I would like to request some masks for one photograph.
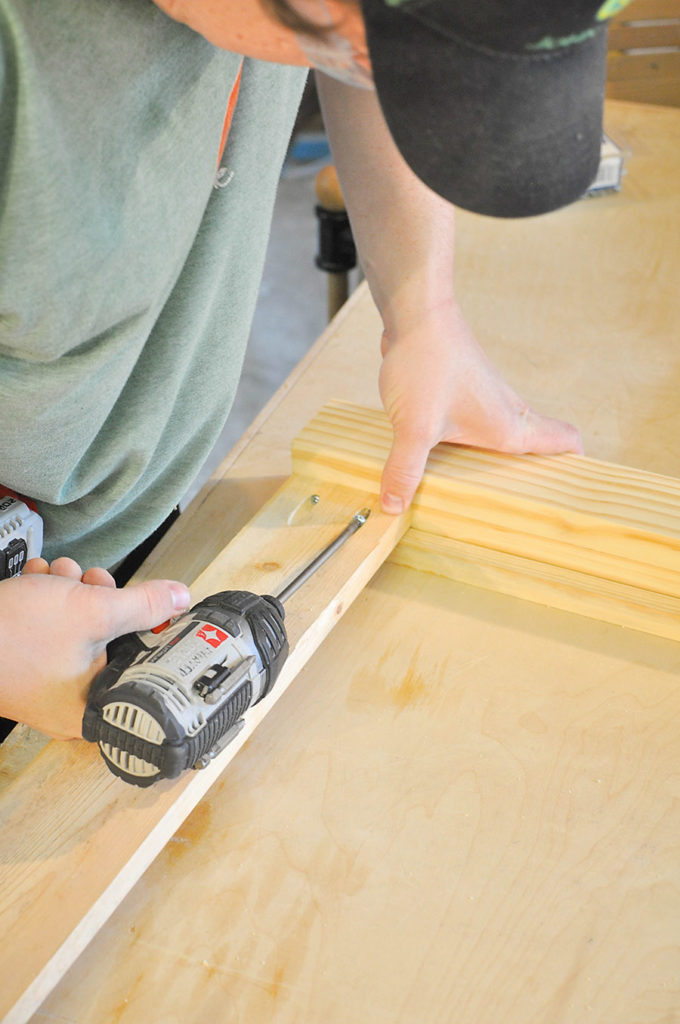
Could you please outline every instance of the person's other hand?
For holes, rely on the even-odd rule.
[[[154,580],[118,589],[106,569],[92,568],[84,572],[72,559],[60,558],[48,565],[43,559],[30,559],[20,577],[0,581],[0,649],[2,653],[3,671],[0,683],[0,715],[33,727],[57,739],[80,738],[86,697],[93,677],[106,664],[106,644],[114,638],[129,632],[152,628],[188,608],[190,601],[188,587],[176,581]]]
[[[451,301],[437,307],[394,337],[383,334],[382,345],[383,360],[379,381],[382,400],[393,426],[393,444],[382,475],[381,500],[385,512],[398,513],[408,506],[421,479],[430,450],[441,441],[512,453],[553,454],[563,452],[582,453],[579,431],[571,424],[536,413],[517,395],[487,358],[455,303]]]

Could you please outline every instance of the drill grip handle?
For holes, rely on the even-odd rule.
[[[203,766],[225,745],[233,730],[249,707],[252,699],[252,686],[249,679],[244,679],[206,725],[194,736],[185,736],[180,743],[172,743],[166,739],[161,743],[155,743],[130,731],[135,722],[122,721],[120,725],[96,714],[85,714],[83,733],[85,739],[98,743],[101,753],[111,772],[127,782],[144,788],[163,779],[178,777],[183,771],[199,765]]]

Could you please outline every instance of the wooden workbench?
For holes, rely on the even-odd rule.
[[[495,594],[387,562],[36,1014],[35,1022],[59,1020],[80,1024],[317,1022],[533,1024],[680,1022],[680,647],[677,643]],[[460,214],[456,274],[460,299],[485,348],[534,407],[580,423],[588,455],[677,477],[680,473],[680,111],[610,104],[606,127],[627,152],[623,192],[591,199],[543,219],[506,223]],[[144,574],[194,579],[290,472],[290,442],[329,397],[378,406],[379,321],[366,290],[358,292],[148,562]],[[5,773],[22,770],[17,750],[5,757]]]

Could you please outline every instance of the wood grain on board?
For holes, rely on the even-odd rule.
[[[393,557],[401,563],[552,606],[680,640],[680,480],[571,455],[545,457],[518,456],[440,445],[431,454],[424,479],[413,502],[411,528]],[[391,426],[385,413],[335,402],[322,410],[292,444],[295,469],[321,479],[378,490],[382,467],[391,445]]]

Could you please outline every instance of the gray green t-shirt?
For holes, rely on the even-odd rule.
[[[242,57],[215,48],[159,11],[150,0],[0,0],[0,483],[35,499],[46,524],[45,557],[68,554],[85,565],[112,565],[155,529],[182,495],[217,439],[233,400],[260,281],[276,187],[304,79],[304,70],[245,59],[234,117],[221,160],[221,188],[214,187],[223,121]]]

